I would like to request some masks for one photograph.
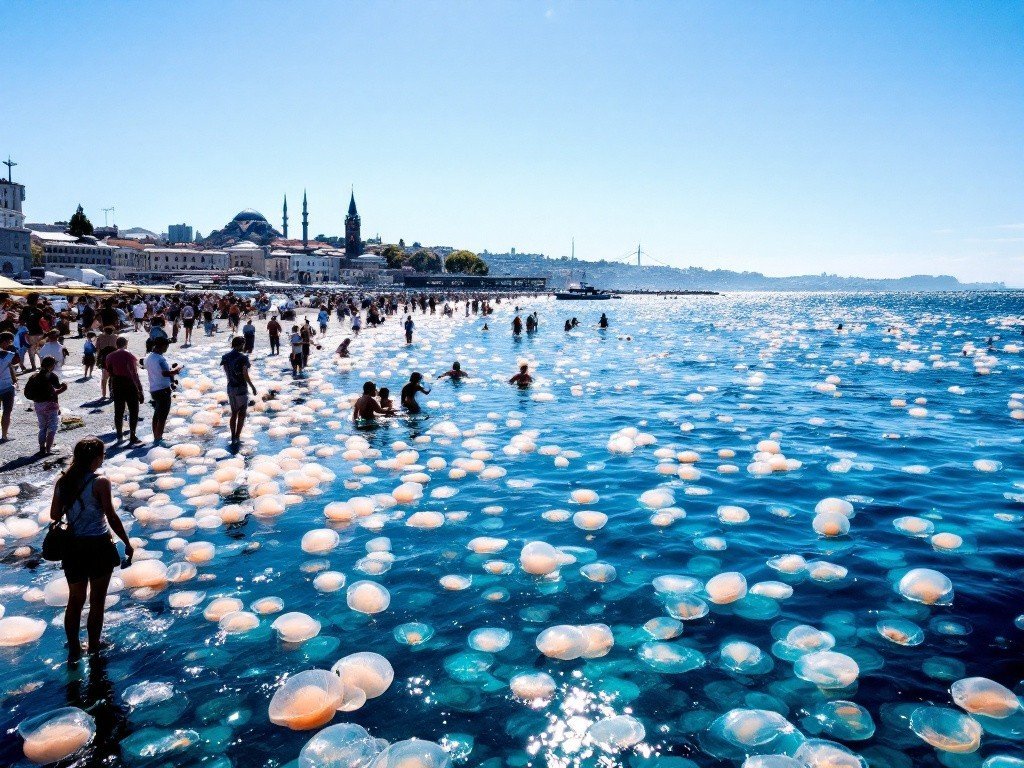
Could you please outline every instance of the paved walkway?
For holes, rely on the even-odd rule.
[[[74,445],[80,438],[90,434],[98,436],[108,444],[108,452],[125,450],[142,455],[152,447],[148,443],[138,447],[114,446],[113,403],[100,397],[100,373],[97,369],[90,379],[83,378],[82,359],[84,340],[71,336],[64,343],[69,352],[60,380],[68,384],[68,390],[60,396],[62,424],[55,441],[53,455],[44,457],[38,455],[38,426],[32,403],[23,396],[24,386],[29,373],[19,372],[19,385],[9,434],[10,440],[0,444],[0,474],[5,482],[17,482],[23,478],[59,469],[67,463]],[[207,338],[198,322],[192,338],[194,348],[227,351],[230,338],[226,321],[219,321],[220,332]],[[121,334],[129,338],[129,350],[141,360],[145,354],[145,342],[149,332],[126,331]],[[140,406],[139,437],[145,440],[151,434],[150,421],[152,410],[147,392],[146,403]],[[266,321],[257,321],[257,355],[267,353]],[[178,344],[171,344],[166,356],[171,364],[175,363]],[[146,387],[146,372],[140,368],[140,379]],[[310,310],[299,310],[300,318]],[[183,332],[179,337],[179,342],[183,340]]]

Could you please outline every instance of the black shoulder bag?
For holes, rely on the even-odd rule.
[[[71,550],[74,531],[70,521],[70,511],[79,500],[83,492],[89,483],[89,478],[83,484],[60,520],[51,522],[42,543],[42,557],[48,561],[62,561],[67,557]]]

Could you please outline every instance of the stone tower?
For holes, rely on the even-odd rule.
[[[287,196],[284,194],[283,211],[282,226],[283,236],[286,240],[288,237],[288,219]]]
[[[304,189],[302,209],[302,235],[303,247],[305,250],[308,246],[308,210],[307,203],[306,192]]]
[[[347,215],[345,219],[345,236],[346,258],[354,258],[362,254],[362,243],[360,233],[360,218],[358,214],[353,189]]]

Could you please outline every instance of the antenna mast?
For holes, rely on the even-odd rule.
[[[115,210],[115,206],[110,207],[102,209],[104,213],[104,226],[108,226],[108,213],[112,214]]]

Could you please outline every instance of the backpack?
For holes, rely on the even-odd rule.
[[[29,377],[25,385],[24,392],[24,396],[29,400],[33,402],[45,402],[51,400],[53,395],[53,387],[47,379],[47,375],[40,371]]]

